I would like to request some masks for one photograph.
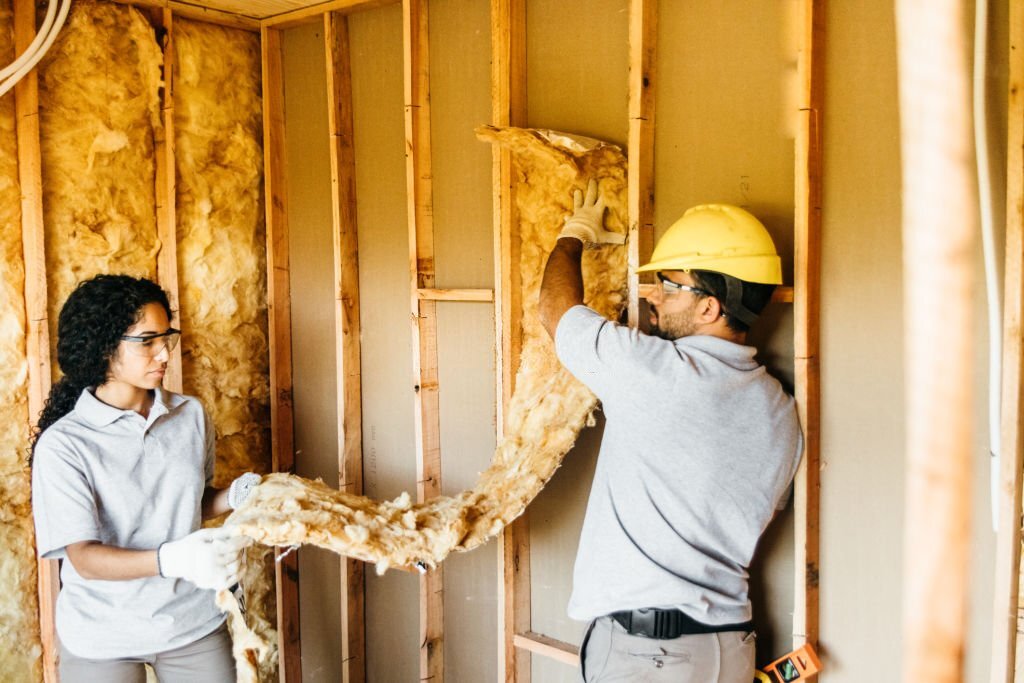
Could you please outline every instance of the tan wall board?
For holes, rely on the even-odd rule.
[[[571,592],[574,561],[603,429],[603,415],[597,413],[598,425],[583,431],[574,449],[565,457],[562,466],[530,506],[531,578],[531,606],[533,631],[579,646],[586,625],[572,620],[565,614]],[[533,680],[554,683],[575,683],[580,675],[577,669],[542,656],[532,656]]]
[[[474,128],[490,120],[490,7],[488,2],[456,0],[432,0],[429,4],[430,38],[430,79],[434,246],[436,288],[458,287],[493,288],[491,148],[475,138]]]
[[[896,51],[891,3],[878,1],[854,5],[831,3],[827,15],[826,67],[825,174],[822,280],[822,533],[821,634],[831,659],[827,683],[852,683],[873,675],[872,660],[897,670],[902,663],[900,621],[894,617],[901,599],[904,462],[902,259],[914,256],[903,253],[900,231],[901,209],[896,92]],[[987,339],[983,321],[984,299],[979,246],[976,292],[974,439],[970,608],[964,681],[988,682],[991,619],[992,533],[989,506],[986,423]],[[998,234],[1002,231],[1005,146],[1006,2],[995,2],[990,27],[992,68],[989,80],[990,133],[993,137],[993,175],[997,186],[995,215]]]
[[[527,90],[528,126],[561,130],[613,142],[625,148],[628,133],[627,90],[628,66],[628,0],[605,0],[552,2],[533,0],[527,2]]]
[[[489,304],[440,302],[437,306],[438,354],[442,473],[442,491],[444,495],[455,495],[474,486],[480,474],[490,463],[495,447],[494,403],[495,387],[493,307]],[[445,679],[451,681],[494,681],[499,677],[495,657],[480,654],[497,652],[498,643],[498,559],[495,543],[490,543],[469,553],[452,555],[444,563],[444,593]]]
[[[658,28],[655,152],[656,176],[655,228],[657,237],[688,208],[699,203],[725,202],[747,207],[766,224],[782,255],[787,284],[791,283],[792,255],[796,56],[796,2],[751,3],[740,0],[717,3],[662,3]]]
[[[349,17],[355,137],[357,212],[359,220],[360,295],[361,299],[364,481],[365,494],[374,498],[393,498],[406,491],[415,496],[416,484],[409,301],[408,241],[405,194],[405,165],[402,63],[402,7],[394,5],[357,13]],[[405,681],[418,679],[418,577],[393,570],[381,578],[367,571],[366,606],[367,680]]]
[[[285,113],[286,171],[289,182],[288,220],[290,260],[299,267],[290,268],[292,304],[293,403],[297,475],[323,479],[329,486],[338,486],[336,374],[331,193],[327,129],[326,80],[324,68],[324,45],[321,22],[284,31],[282,38]],[[299,551],[303,679],[307,681],[341,681],[341,605],[339,557],[309,546]]]

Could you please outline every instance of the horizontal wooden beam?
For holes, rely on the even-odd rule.
[[[792,287],[778,286],[774,292],[771,301],[774,303],[794,303],[794,290]],[[640,298],[647,298],[658,285],[646,284],[639,284],[639,294]]]
[[[451,289],[421,288],[417,290],[417,295],[420,300],[462,302],[494,302],[494,291],[490,289]]]
[[[579,649],[574,645],[531,631],[514,635],[514,646],[548,658],[573,666],[579,666]]]
[[[330,0],[312,6],[293,10],[270,16],[262,19],[262,25],[267,27],[286,28],[321,20],[321,16],[328,12],[349,13],[388,4],[397,4],[399,0]]]
[[[219,25],[252,31],[260,31],[260,22],[259,18],[209,8],[177,0],[110,0],[119,4],[126,4],[139,7],[169,9],[177,16]]]

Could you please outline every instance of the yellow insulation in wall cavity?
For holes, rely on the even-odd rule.
[[[0,595],[0,669],[4,680],[16,683],[40,680],[42,675],[37,614],[36,571],[30,497],[30,477],[27,465],[28,431],[27,363],[25,343],[26,327],[24,291],[25,272],[23,259],[14,100],[13,92],[0,98],[0,357],[3,361],[0,365],[0,583],[5,589]],[[14,59],[12,11],[9,0],[0,0],[0,64],[6,65]]]
[[[210,414],[217,432],[215,486],[224,487],[244,471],[267,472],[270,468],[269,394],[264,207],[262,200],[262,135],[261,56],[258,34],[175,18],[172,31],[175,58],[173,91],[176,180],[177,247],[184,392],[198,396]],[[258,681],[277,680],[276,614],[272,556],[265,547],[248,550],[245,572],[241,582],[245,595],[247,628],[231,627],[236,647],[248,668],[258,669]],[[256,651],[250,648],[245,633],[260,632],[265,639]]]
[[[332,489],[321,482],[284,474],[270,474],[226,523],[263,544],[281,546],[311,544],[375,564],[380,573],[391,567],[434,567],[453,551],[468,551],[486,542],[522,513],[554,473],[598,403],[594,395],[563,368],[555,356],[553,344],[538,320],[537,301],[544,264],[571,209],[573,189],[585,190],[588,179],[596,177],[608,207],[606,229],[626,233],[626,160],[619,147],[546,131],[485,127],[478,130],[479,137],[512,150],[518,170],[516,198],[520,221],[523,324],[523,347],[515,392],[509,404],[507,435],[497,448],[490,467],[482,473],[475,487],[454,497],[438,497],[414,505],[407,493],[392,501],[378,501]],[[585,251],[583,261],[586,303],[610,319],[616,319],[625,304],[626,248],[607,247]],[[239,668],[239,681],[253,680],[245,670],[243,656]]]
[[[199,397],[211,415],[218,431],[215,485],[224,486],[244,471],[267,472],[270,468],[269,427],[269,391],[265,261],[265,234],[262,195],[262,128],[260,37],[250,32],[176,19],[173,28],[175,51],[174,113],[177,174],[177,245],[181,315],[183,330],[183,368],[185,392]]]
[[[56,339],[56,316],[71,290],[79,281],[100,273],[124,273],[155,278],[156,252],[154,129],[160,125],[158,92],[161,80],[162,55],[150,24],[132,7],[110,3],[96,4],[81,0],[74,4],[67,24],[40,66],[40,118],[47,256],[47,277],[51,339]]]

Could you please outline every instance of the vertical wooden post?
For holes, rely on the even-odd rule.
[[[155,148],[156,182],[155,189],[157,228],[160,250],[157,256],[157,277],[160,285],[168,294],[173,312],[180,311],[179,298],[177,252],[176,209],[176,177],[173,66],[175,59],[173,33],[173,15],[171,9],[166,7],[162,9],[153,9],[154,13],[159,12],[154,18],[164,30],[164,54],[162,104],[161,110],[163,127],[155,130]],[[181,343],[171,353],[163,384],[168,390],[181,393],[183,389]],[[183,324],[179,317],[178,328]]]
[[[637,327],[639,314],[639,279],[636,268],[650,257],[653,248],[654,226],[654,170],[655,90],[655,63],[658,7],[657,0],[630,0],[629,43],[630,60],[629,75],[628,190],[629,231],[627,252],[628,266],[628,319],[630,327]]]
[[[347,19],[342,13],[328,12],[323,16],[326,60],[329,138],[331,167],[333,234],[335,277],[335,305],[339,455],[339,488],[353,494],[363,494],[360,340],[360,324],[354,142],[350,54]],[[360,683],[365,680],[364,562],[342,557],[341,561],[342,675],[345,683]]]
[[[971,159],[972,143],[968,68],[970,39],[966,34],[964,0],[899,0],[896,5],[902,155],[907,432],[907,496],[904,539],[903,680],[909,682],[954,683],[962,680],[966,613],[967,569],[970,549],[972,399],[973,261],[977,224],[975,188]]]
[[[495,285],[496,397],[496,423],[498,440],[504,437],[505,412],[512,395],[522,346],[522,314],[518,219],[515,203],[515,175],[510,151],[494,144],[492,154]],[[530,682],[531,652],[515,647],[515,635],[531,631],[529,518],[528,510],[503,530],[498,545],[501,592],[498,647],[498,672],[507,681]],[[526,126],[526,0],[491,0],[491,90],[492,124],[498,126]]]
[[[410,252],[410,307],[412,323],[415,410],[414,414],[417,451],[417,500],[422,501],[441,494],[441,466],[436,335],[436,301],[419,299],[418,289],[434,287],[434,270],[429,92],[429,48],[428,3],[424,0],[403,0],[404,78],[408,221]],[[442,681],[444,674],[443,632],[443,568],[438,566],[420,577],[420,680]]]
[[[1024,466],[1024,435],[1021,430],[1021,410],[1024,387],[1024,339],[1021,334],[1024,323],[1024,0],[1011,0],[1009,10],[1009,52],[1007,176],[1005,267],[1002,374],[1001,453],[999,480],[999,513],[995,569],[991,678],[992,683],[1012,683],[1016,680],[1015,671],[1021,636],[1017,626],[1019,616],[1021,541],[1022,485],[1021,471]]]
[[[284,152],[285,140],[281,39],[280,30],[264,27],[261,32],[263,96],[264,164],[264,182],[266,214],[268,323],[269,335],[272,441],[272,462],[274,471],[293,472],[294,464],[289,255]],[[279,551],[275,551],[275,570],[278,616],[280,681],[292,683],[301,680],[297,555],[293,553],[282,559]]]
[[[32,70],[14,88],[23,245],[25,269],[25,297],[27,329],[26,348],[29,374],[28,395],[30,423],[35,425],[49,393],[52,376],[48,320],[44,222],[43,216],[37,70]],[[58,649],[55,628],[55,607],[59,586],[59,566],[57,560],[40,560],[38,564],[38,595],[43,677],[46,683],[56,682],[59,678],[57,669]],[[36,9],[33,0],[14,0],[14,33],[16,54],[22,53],[32,41],[36,33]]]
[[[795,155],[795,240],[794,315],[795,393],[805,440],[803,457],[794,484],[795,530],[795,569],[793,639],[795,647],[808,642],[817,644],[819,608],[818,597],[820,458],[819,447],[820,398],[819,361],[820,240],[822,185],[822,136],[824,73],[824,0],[800,0],[801,25],[798,67],[800,86],[800,106]]]

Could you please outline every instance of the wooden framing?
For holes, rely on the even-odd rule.
[[[1022,471],[1024,464],[1024,435],[1020,418],[1024,387],[1024,237],[1024,48],[1024,0],[1011,0],[1009,8],[1009,44],[1007,178],[1005,253],[1005,273],[1002,370],[998,532],[996,544],[991,675],[991,683],[1013,683],[1024,679],[1024,672],[1018,673],[1018,656],[1022,646],[1018,623],[1021,613],[1019,584],[1021,553]]]
[[[795,232],[794,317],[795,395],[805,439],[803,456],[794,484],[795,532],[793,647],[809,642],[817,645],[818,627],[820,448],[819,315],[820,285],[820,242],[822,194],[822,138],[824,71],[824,0],[800,0],[800,41],[798,63],[801,102],[795,154]]]
[[[256,32],[260,30],[262,24],[258,19],[229,12],[202,7],[196,4],[171,0],[109,0],[121,4],[128,4],[138,7],[160,9],[171,12],[175,15],[193,20]]]
[[[50,390],[52,374],[50,352],[42,188],[37,72],[33,69],[14,88],[19,178],[21,193],[21,214],[25,275],[24,289],[27,327],[26,350],[28,365],[28,403],[30,424],[35,424]],[[43,678],[46,683],[59,681],[57,667],[58,646],[55,628],[55,608],[59,587],[59,565],[57,561],[39,559],[37,567],[39,614]],[[36,9],[33,0],[13,0],[15,52],[19,54],[27,48],[36,34]]]
[[[414,389],[414,414],[417,457],[417,497],[420,502],[441,494],[441,469],[438,372],[436,338],[437,332],[436,301],[419,297],[419,290],[435,287],[429,95],[429,37],[427,0],[402,0],[407,197],[409,226],[410,306],[412,324],[413,370],[417,383]],[[420,680],[444,680],[443,626],[443,567],[436,567],[420,576]]]
[[[287,193],[284,170],[284,125],[281,38],[279,30],[264,28],[261,33],[263,92],[264,182],[266,213],[268,322],[269,339],[272,439],[272,458],[274,471],[294,472],[294,450],[292,388],[289,252],[286,204]],[[301,680],[301,667],[299,633],[298,572],[297,554],[293,553],[282,558],[280,550],[275,549],[275,575],[277,592],[280,680],[289,682]]]
[[[654,229],[654,147],[657,19],[658,9],[657,0],[630,0],[629,21],[629,109],[627,202],[628,214],[628,320],[631,327],[637,327],[639,318],[639,277],[635,270],[641,262],[648,260],[653,249]]]
[[[496,420],[497,439],[503,438],[505,413],[512,394],[521,351],[522,312],[518,221],[515,208],[514,173],[511,152],[496,145],[492,149],[492,159],[495,286]],[[502,531],[497,548],[500,570],[499,631],[497,656],[499,677],[507,681],[530,681],[530,650],[517,646],[516,636],[530,631],[531,617],[529,514],[528,509]],[[491,0],[491,96],[492,124],[499,126],[526,126],[526,0]]]
[[[360,340],[360,309],[353,131],[351,68],[347,18],[337,12],[323,15],[327,79],[328,125],[331,171],[335,290],[335,310],[337,357],[337,397],[339,465],[339,489],[357,495],[363,493]],[[360,683],[366,679],[364,608],[364,562],[341,557],[342,676],[345,683]]]
[[[180,309],[179,298],[177,253],[175,137],[173,74],[174,54],[173,25],[173,14],[170,8],[154,10],[153,20],[164,30],[163,43],[164,59],[161,113],[163,126],[155,131],[155,162],[156,170],[155,191],[157,230],[160,247],[157,257],[157,281],[168,294],[172,310],[177,313]],[[183,392],[182,357],[182,345],[180,344],[171,352],[163,385],[171,391],[179,393]],[[183,324],[179,317],[178,328]]]
[[[971,110],[961,105],[969,100],[971,76],[967,64],[972,40],[963,20],[964,1],[927,3],[903,0],[895,3],[901,133],[903,245],[906,255],[904,274],[905,333],[906,493],[904,527],[902,669],[904,681],[947,683],[963,680],[969,563],[970,557],[971,462],[974,457],[971,388],[973,384],[973,292],[968,285],[954,292],[935,292],[935,282],[971,282],[975,266],[971,251],[976,246],[977,200],[973,179]],[[933,88],[937,78],[942,80],[943,88]],[[941,334],[941,347],[933,342]],[[929,126],[918,125],[927,117]]]

